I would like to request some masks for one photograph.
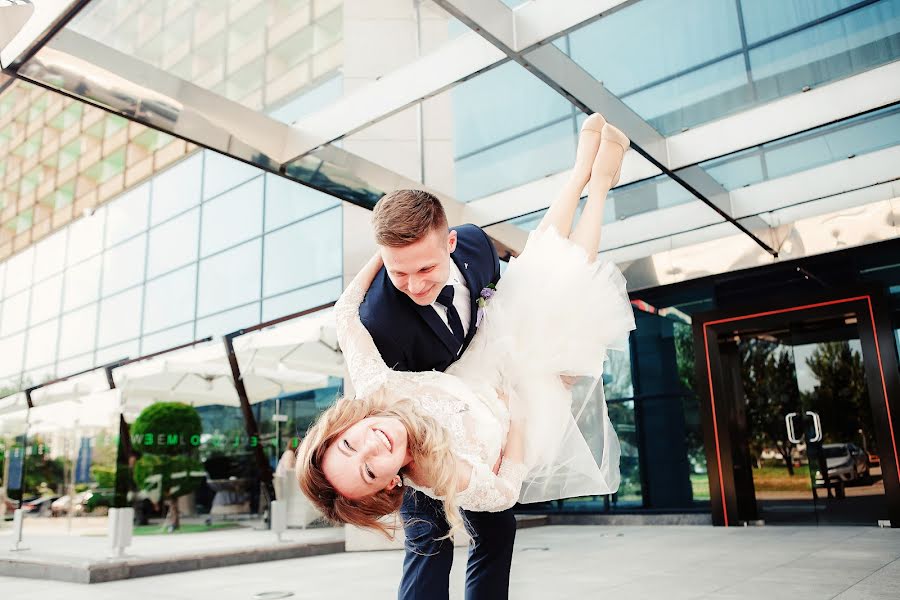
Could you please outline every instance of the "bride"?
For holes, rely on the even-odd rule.
[[[497,287],[481,290],[483,315],[473,341],[462,357],[444,372],[395,372],[385,364],[359,317],[359,307],[382,264],[378,254],[361,270],[335,305],[339,340],[357,396],[340,400],[320,416],[298,448],[297,475],[301,489],[329,520],[388,531],[379,519],[400,509],[405,484],[443,501],[452,536],[463,524],[459,510],[500,511],[522,502],[614,493],[619,483],[619,444],[607,414],[601,386],[599,403],[592,390],[574,399],[572,382],[581,375],[599,382],[607,350],[624,341],[635,325],[623,278],[612,263],[596,263],[606,195],[617,182],[629,139],[597,113],[587,117],[580,134],[572,176],[549,209],[519,258],[512,261]],[[575,227],[573,221],[585,183],[589,183],[589,196]]]

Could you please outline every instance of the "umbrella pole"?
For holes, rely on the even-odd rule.
[[[227,355],[233,378],[235,388],[238,396],[247,434],[250,439],[255,438],[259,441],[259,431],[257,422],[252,412],[233,344],[233,337],[241,331],[223,336]],[[261,444],[257,443],[253,448],[261,483],[269,506],[275,499],[272,470],[266,458]],[[271,526],[271,519],[268,519],[268,525]]]

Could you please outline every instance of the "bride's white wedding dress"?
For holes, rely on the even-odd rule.
[[[560,374],[600,378],[607,349],[621,349],[635,324],[622,275],[612,263],[589,263],[583,250],[551,229],[532,233],[521,257],[511,261],[492,298],[487,301],[484,317],[466,353],[444,372],[396,372],[387,367],[357,313],[367,290],[354,280],[335,305],[338,337],[358,398],[389,391],[392,396],[409,397],[450,431],[454,455],[473,466],[468,488],[456,496],[460,508],[476,511],[500,511],[515,504],[616,492],[619,482],[619,443],[609,420],[600,385],[575,397],[560,380]],[[491,470],[505,442],[511,418],[524,420],[525,464],[503,461],[496,476]],[[498,389],[508,398],[509,406],[498,396]],[[417,488],[435,498],[431,489]]]

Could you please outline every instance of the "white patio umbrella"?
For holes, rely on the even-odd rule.
[[[239,400],[223,342],[210,342],[123,366],[113,370],[117,388],[121,390],[129,405],[133,400],[146,399],[157,401],[180,401],[194,406],[215,405],[239,406]],[[259,402],[287,392],[296,392],[316,389],[327,385],[327,376],[320,373],[257,365],[243,368],[244,361],[240,360],[242,379],[250,401]]]
[[[35,407],[42,407],[68,400],[78,400],[84,397],[100,392],[108,391],[110,387],[104,369],[100,368],[67,379],[40,387],[31,392],[31,399]]]
[[[317,372],[334,377],[344,377],[344,362],[342,354],[338,346],[333,313],[328,311],[282,323],[266,329],[234,338],[234,347],[242,369],[259,367]]]

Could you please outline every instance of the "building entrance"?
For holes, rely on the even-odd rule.
[[[900,526],[896,438],[898,374],[896,352],[889,323],[879,313],[879,295],[872,291],[765,309],[698,315],[694,322],[699,381],[704,382],[704,415],[714,523],[725,525],[748,523],[886,525]]]

